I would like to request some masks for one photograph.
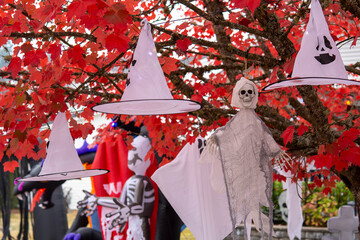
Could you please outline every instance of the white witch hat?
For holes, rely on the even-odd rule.
[[[269,85],[264,88],[264,90],[270,90],[284,87],[302,85],[320,85],[335,84],[356,85],[360,85],[360,82],[352,80],[348,80],[348,76],[339,51],[335,43],[330,34],[319,0],[312,0],[309,21],[304,36],[303,36],[300,49],[295,60],[294,66],[291,79],[277,82]]]
[[[91,108],[95,111],[114,114],[141,115],[148,115],[169,114],[190,112],[195,111],[201,108],[201,105],[197,102],[189,100],[173,99],[173,98],[167,85],[166,80],[158,59],[154,42],[152,36],[150,25],[145,18],[141,23],[143,25],[133,57],[126,83],[126,87],[122,97],[121,101],[97,105]]]
[[[41,170],[37,176],[20,179],[19,181],[52,181],[67,180],[71,179],[95,176],[107,173],[109,172],[109,170],[99,169],[95,169],[85,170],[78,155],[74,145],[73,139],[72,139],[66,118],[65,113],[59,113],[55,118],[49,138],[49,145],[47,149],[47,155],[42,165]]]

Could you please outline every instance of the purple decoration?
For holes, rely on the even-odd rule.
[[[94,147],[89,149],[88,146],[89,145],[86,141],[86,139],[83,144],[80,148],[76,149],[76,150],[78,154],[78,155],[82,155],[87,153],[96,152],[98,145],[97,145]]]
[[[17,185],[19,179],[21,179],[21,177],[17,177],[19,178],[14,179],[14,185]]]
[[[78,233],[76,234],[75,235],[74,240],[80,240],[81,239],[81,235],[82,234]]]
[[[77,234],[74,233],[71,233],[67,234],[64,238],[64,240],[73,240],[75,235]]]
[[[21,193],[23,190],[23,188],[24,182],[22,182],[18,185],[18,189]]]

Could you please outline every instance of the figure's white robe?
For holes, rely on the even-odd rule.
[[[184,147],[173,161],[158,169],[151,177],[157,184],[172,206],[184,223],[190,230],[197,240],[222,240],[231,232],[232,228],[229,212],[226,193],[217,192],[212,188],[210,176],[211,166],[209,162],[199,163],[200,155],[198,145],[198,141],[204,139],[198,138],[194,144],[188,144]]]

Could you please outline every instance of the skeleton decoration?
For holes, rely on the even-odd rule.
[[[197,240],[215,240],[224,239],[231,231],[232,225],[228,209],[226,192],[218,193],[211,185],[211,174],[212,164],[208,162],[199,162],[200,156],[207,154],[204,148],[206,144],[205,139],[198,137],[194,143],[187,143],[179,153],[175,159],[157,170],[151,177],[156,183],[179,216],[184,223],[190,230]],[[220,164],[216,167],[220,168],[220,173],[222,173]],[[223,175],[219,180],[224,181]],[[206,160],[209,157],[205,156]]]
[[[255,93],[253,85],[249,84],[245,84],[241,89],[238,94],[240,99],[241,99],[244,106],[246,107],[250,107],[251,103],[252,103],[252,99],[255,97]]]
[[[190,112],[195,111],[201,108],[201,105],[197,102],[190,100],[174,99],[167,85],[165,77],[158,59],[156,49],[151,31],[151,26],[145,18],[141,23],[143,27],[139,36],[138,42],[135,50],[126,81],[126,87],[120,102],[116,102],[97,105],[92,108],[95,111],[106,113],[136,115],[146,115],[169,114]]]
[[[286,222],[288,222],[288,209],[286,201],[287,197],[287,193],[288,192],[284,191],[279,195],[278,202],[280,209],[282,219]]]
[[[102,169],[93,169],[85,170],[79,157],[73,142],[66,118],[65,113],[61,112],[55,118],[49,138],[49,145],[47,149],[47,153],[46,158],[43,162],[41,169],[37,176],[26,177],[18,180],[19,182],[34,181],[56,181],[73,179],[101,175],[109,172],[108,170]]]
[[[109,229],[118,228],[121,233],[128,222],[127,240],[150,240],[150,233],[149,218],[151,217],[154,205],[155,196],[153,186],[151,180],[146,176],[144,176],[147,169],[150,165],[150,160],[146,160],[145,158],[151,146],[149,138],[142,136],[137,136],[132,143],[133,149],[128,152],[128,166],[130,170],[134,171],[135,175],[129,178],[125,183],[119,199],[106,197],[97,197],[89,193],[86,193],[86,198],[78,203],[78,208],[88,207],[84,213],[85,214],[89,215],[93,214],[98,204],[99,205],[113,209],[113,210],[107,213],[106,217],[110,219],[107,223]]]
[[[228,200],[233,229],[242,222],[244,222],[246,231],[245,238],[249,240],[250,232],[250,223],[253,221],[257,229],[262,231],[262,237],[266,232],[271,240],[272,233],[272,215],[273,205],[271,200],[272,188],[272,169],[271,160],[276,157],[280,158],[282,151],[273,138],[270,131],[254,111],[257,105],[258,97],[258,92],[254,83],[242,77],[237,83],[233,91],[231,104],[241,109],[224,127],[218,128],[208,141],[208,145],[205,149],[201,157],[200,161],[211,161],[213,165],[212,174],[212,186],[220,191],[225,188]],[[263,206],[269,207],[269,216],[267,216],[260,211]],[[207,150],[209,156],[202,157]],[[219,169],[218,165],[221,165],[222,173]],[[235,231],[233,231],[233,236],[235,240]],[[224,181],[220,181],[223,175]],[[226,184],[218,184],[222,182]]]
[[[291,78],[287,80],[274,83],[265,87],[264,90],[270,90],[289,86],[308,85],[320,85],[335,84],[356,85],[360,85],[360,82],[348,79],[348,76],[339,51],[335,43],[330,34],[329,29],[320,4],[319,0],[311,0],[311,10],[308,24],[307,25],[305,33],[302,38],[301,47],[296,57]]]

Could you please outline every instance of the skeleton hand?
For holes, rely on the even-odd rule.
[[[82,215],[86,214],[86,216],[89,216],[93,214],[96,209],[97,205],[97,197],[89,192],[85,190],[82,191],[85,193],[85,198],[81,201],[78,202],[78,206],[77,207],[78,209],[85,208],[83,212],[80,214]]]
[[[111,223],[111,225],[109,229],[110,230],[117,226],[118,225],[120,225],[120,229],[119,232],[121,233],[125,227],[127,220],[130,214],[130,208],[124,204],[120,202],[116,199],[114,197],[113,201],[118,205],[118,209],[109,213],[105,215],[105,217],[110,218],[114,218]]]
[[[214,155],[215,154],[216,154],[218,146],[215,140],[215,138],[214,134],[212,135],[208,138],[206,142],[207,144],[206,148],[207,148],[209,153]]]

